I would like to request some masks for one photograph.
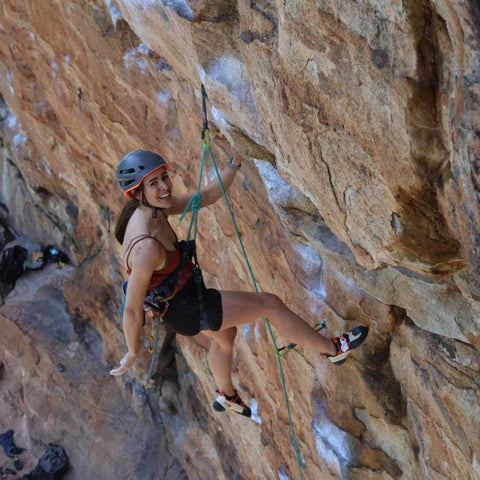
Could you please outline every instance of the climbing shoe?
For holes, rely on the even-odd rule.
[[[354,328],[350,331],[331,339],[337,350],[337,355],[321,355],[327,358],[337,366],[342,364],[346,361],[347,357],[352,350],[358,347],[363,343],[367,336],[370,328],[361,325]]]
[[[242,415],[247,417],[251,417],[251,410],[241,399],[238,394],[236,390],[234,395],[228,396],[224,393],[217,389],[216,388],[216,393],[219,395],[213,404],[214,411],[222,412],[227,410],[231,410]]]

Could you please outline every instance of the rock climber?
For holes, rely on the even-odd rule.
[[[308,323],[289,309],[276,294],[207,289],[201,281],[201,307],[198,292],[192,273],[192,264],[190,260],[182,266],[175,295],[164,304],[162,320],[177,333],[192,336],[202,333],[211,339],[208,355],[208,361],[217,386],[216,391],[218,395],[213,407],[220,412],[229,409],[250,417],[250,409],[241,399],[234,387],[231,374],[233,346],[238,326],[266,317],[282,336],[306,348],[317,352],[335,364],[343,363],[349,352],[363,343],[368,333],[368,327],[359,326],[337,337],[328,338],[315,331]],[[144,320],[144,301],[147,293],[162,283],[180,263],[180,256],[177,236],[169,223],[169,216],[182,213],[193,194],[176,195],[168,172],[170,166],[159,154],[145,150],[136,150],[126,155],[120,162],[117,169],[117,177],[120,188],[129,199],[117,221],[115,235],[124,248],[124,263],[129,279],[123,308],[123,328],[128,350],[117,368],[110,371],[111,375],[121,375],[127,372],[135,362],[141,347],[141,333]],[[244,159],[237,151],[220,174],[225,190],[230,187]],[[215,203],[223,194],[218,179],[211,182],[201,190],[201,208]],[[206,322],[200,322],[201,310],[206,313]]]

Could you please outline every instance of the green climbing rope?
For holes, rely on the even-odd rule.
[[[194,234],[194,239],[196,239],[198,222],[198,212],[201,206],[201,197],[200,190],[204,167],[206,154],[208,152],[212,164],[215,170],[219,184],[239,242],[249,273],[255,292],[259,292],[256,280],[247,254],[224,186],[210,146],[210,139],[206,107],[206,93],[203,84],[201,86],[202,92],[203,126],[202,134],[203,146],[197,191],[183,211],[179,223],[180,224],[189,210],[192,209],[192,217],[187,236],[188,241],[191,235],[193,224]],[[292,442],[295,453],[300,480],[303,480],[302,468],[302,464],[294,429],[289,401],[281,358],[296,346],[291,344],[279,350],[268,318],[264,317],[265,322],[275,350],[275,354],[277,358],[279,370],[288,417],[290,427]]]

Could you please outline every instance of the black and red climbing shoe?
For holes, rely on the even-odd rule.
[[[343,364],[346,360],[351,350],[358,348],[364,341],[367,337],[369,330],[366,326],[361,325],[354,328],[350,331],[331,339],[337,350],[337,355],[327,355],[329,354],[322,355],[328,359],[337,366]]]
[[[247,417],[251,417],[251,410],[241,399],[238,394],[236,390],[233,396],[228,396],[223,392],[216,388],[216,393],[219,395],[213,404],[214,411],[222,412],[227,410],[231,410],[242,415]]]

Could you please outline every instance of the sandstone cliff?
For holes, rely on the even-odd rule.
[[[28,448],[27,459],[33,467],[48,442],[63,444],[72,464],[68,479],[136,480],[159,479],[289,479],[299,478],[274,354],[262,320],[238,331],[233,375],[243,395],[258,406],[259,423],[212,411],[214,384],[206,363],[207,340],[178,338],[162,332],[160,366],[150,385],[143,382],[149,359],[146,353],[132,373],[118,380],[107,373],[125,352],[119,312],[119,284],[124,275],[112,228],[123,201],[113,175],[120,156],[139,147],[156,150],[171,161],[176,191],[192,190],[196,186],[201,148],[201,81],[208,92],[214,153],[223,165],[233,145],[248,157],[229,194],[260,289],[274,292],[313,324],[324,318],[330,335],[361,322],[372,327],[367,344],[340,369],[301,349],[288,355],[284,365],[305,480],[479,479],[480,261],[480,113],[480,8],[476,0],[324,0],[308,1],[238,0],[3,0],[0,4],[0,74],[1,200],[8,208],[8,224],[42,246],[52,242],[67,252],[73,264],[62,270],[51,268],[23,276],[0,310],[0,430],[15,428],[17,444]],[[248,286],[248,275],[225,207],[221,202],[200,212],[199,255],[209,285],[229,289]]]

